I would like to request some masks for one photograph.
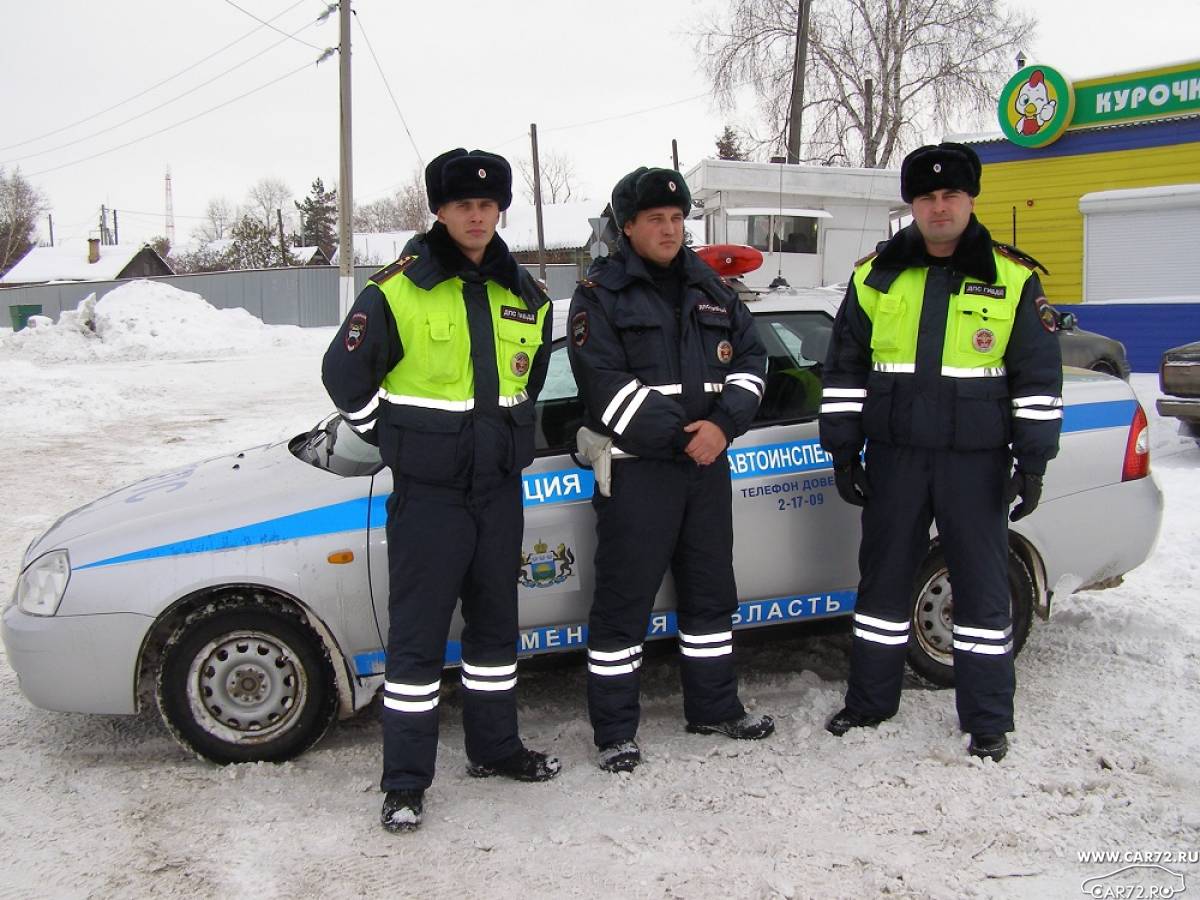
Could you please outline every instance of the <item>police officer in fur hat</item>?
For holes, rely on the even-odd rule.
[[[749,428],[763,394],[766,355],[750,314],[733,290],[684,244],[684,219],[692,206],[688,186],[677,171],[641,167],[619,180],[612,194],[612,212],[621,234],[615,254],[597,260],[574,294],[570,310],[569,347],[571,365],[586,407],[587,434],[599,436],[612,453],[611,480],[592,495],[598,522],[594,596],[589,618],[587,697],[601,768],[615,772],[633,770],[642,760],[636,737],[639,721],[639,672],[652,606],[667,569],[674,575],[684,712],[688,731],[744,739],[763,739],[775,730],[771,716],[748,713],[738,698],[730,620],[737,604],[732,558],[731,484],[726,446]]]
[[[999,761],[1007,751],[1007,733],[1013,730],[1014,646],[1024,638],[1029,622],[1014,624],[1010,605],[1008,519],[1019,520],[1037,508],[1048,461],[1056,455],[1062,416],[1062,368],[1054,321],[1031,258],[993,240],[972,211],[980,188],[981,164],[973,149],[955,142],[917,148],[901,166],[901,197],[911,205],[914,221],[856,266],[834,326],[826,363],[819,425],[822,445],[833,456],[837,489],[845,501],[862,507],[861,580],[854,614],[850,677],[844,708],[830,719],[826,729],[839,736],[851,729],[878,725],[898,712],[907,644],[918,613],[912,606],[914,580],[921,562],[930,557],[930,524],[937,524],[936,556],[945,560],[953,586],[953,653],[958,717],[972,756]]]
[[[516,699],[517,581],[523,525],[520,473],[534,455],[534,403],[547,375],[552,323],[549,299],[496,234],[499,215],[512,201],[509,163],[496,154],[459,148],[439,155],[426,168],[427,193],[436,224],[408,243],[401,258],[372,276],[325,354],[322,380],[342,416],[362,438],[377,445],[393,476],[393,490],[388,500],[389,624],[383,704],[384,757],[382,826],[390,832],[413,831],[421,822],[425,789],[432,783],[438,738],[438,701],[452,613],[462,598],[461,687],[468,774],[477,777],[499,775],[523,781],[545,781],[559,772],[559,760],[525,747],[518,736]]]

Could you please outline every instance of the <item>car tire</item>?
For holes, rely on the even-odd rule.
[[[157,679],[157,703],[165,724],[179,742],[202,758],[221,764],[261,761],[280,762],[301,754],[321,738],[335,718],[337,704],[331,665],[324,648],[299,617],[286,611],[243,602],[212,604],[188,617],[166,642]]]
[[[912,611],[912,631],[908,646],[907,658],[911,669],[921,677],[938,686],[949,687],[954,685],[952,638],[953,593],[944,554],[940,546],[934,546],[919,571],[914,585]],[[1013,656],[1020,652],[1030,631],[1037,592],[1025,562],[1010,547],[1007,562],[1009,590],[1013,617]]]
[[[1092,371],[1109,375],[1116,377],[1121,377],[1119,369],[1114,363],[1107,359],[1099,359],[1091,364],[1088,368]]]

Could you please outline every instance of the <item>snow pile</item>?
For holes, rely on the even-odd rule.
[[[46,317],[34,317],[26,329],[0,338],[0,354],[33,360],[63,362],[103,360],[108,361],[256,353],[271,348],[311,348],[316,341],[329,339],[325,329],[304,329],[288,325],[268,326],[244,309],[216,309],[201,296],[153,281],[137,280],[115,289],[97,301],[94,293],[82,300],[76,309],[63,311],[56,324]]]

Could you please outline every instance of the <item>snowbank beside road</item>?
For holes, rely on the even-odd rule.
[[[199,295],[153,281],[137,280],[115,289],[97,301],[94,293],[81,301],[76,309],[63,311],[56,323],[43,316],[23,330],[0,337],[0,355],[30,360],[62,362],[110,361],[257,353],[271,349],[314,348],[318,338],[329,339],[326,329],[305,329],[288,325],[268,326],[244,309],[217,309]]]

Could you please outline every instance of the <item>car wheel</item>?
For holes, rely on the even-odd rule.
[[[1100,373],[1119,377],[1119,372],[1117,367],[1110,361],[1106,359],[1101,359],[1091,363],[1090,370]]]
[[[189,617],[166,642],[157,681],[157,702],[163,719],[177,740],[202,757],[220,764],[257,761],[278,762],[295,757],[313,745],[328,730],[337,709],[330,662],[322,646],[299,618],[282,611],[240,603],[211,606]]]
[[[935,546],[919,571],[914,588],[912,619],[912,635],[909,642],[907,656],[909,664],[916,673],[937,685],[949,687],[954,685],[952,636],[953,612],[953,592],[943,550]],[[1030,630],[1035,602],[1035,586],[1026,565],[1010,547],[1007,562],[1009,591],[1013,620],[1013,651],[1015,656],[1022,648]]]

